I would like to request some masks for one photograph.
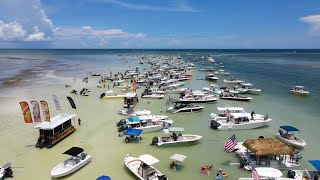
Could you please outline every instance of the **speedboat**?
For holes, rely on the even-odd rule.
[[[129,110],[123,109],[118,110],[118,113],[122,115],[131,116],[141,116],[150,115],[151,113],[151,111],[147,110],[141,110],[135,111],[131,108],[127,109]]]
[[[209,74],[206,76],[205,77],[206,80],[217,81],[218,80],[218,76],[217,78],[214,74]]]
[[[235,79],[237,78],[233,77],[228,80],[224,79],[223,81],[224,83],[233,84],[239,84],[244,82],[246,81]]]
[[[11,163],[7,163],[3,165],[0,165],[0,180],[4,180],[6,178],[10,177],[12,178],[13,176],[12,165]]]
[[[295,132],[299,131],[298,129],[292,126],[280,126],[281,129],[279,131],[275,136],[280,140],[285,143],[291,146],[298,148],[303,148],[306,144],[306,142],[301,138],[293,134],[293,132]],[[283,131],[284,129],[286,132],[285,134]]]
[[[218,100],[218,98],[213,95],[209,95],[205,93],[198,91],[193,91],[192,93],[186,94],[182,93],[181,96],[181,98],[176,102],[185,103],[205,103],[214,102]]]
[[[115,91],[110,90],[106,92],[101,94],[100,97],[101,98],[108,99],[111,98],[109,99],[114,98],[124,98],[125,96],[125,94],[117,94],[113,92]]]
[[[220,69],[219,70],[215,72],[215,74],[223,76],[227,76],[231,74],[230,73],[225,71],[226,70]]]
[[[275,180],[273,179],[280,180],[293,180],[295,179],[283,177],[282,178],[283,174],[280,170],[274,168],[266,167],[256,167],[255,170],[257,174],[258,175],[260,180]],[[240,178],[237,180],[256,180],[253,178]]]
[[[170,88],[166,90],[166,92],[171,93],[180,93],[184,92],[189,88]]]
[[[305,91],[304,88],[304,86],[295,86],[295,87],[290,89],[289,92],[294,94],[299,95],[305,96],[309,94],[309,91]]]
[[[307,169],[301,170],[289,170],[287,176],[289,178],[294,178],[296,180],[318,180],[320,176],[320,160],[307,160],[317,169],[315,170],[305,170]]]
[[[194,105],[187,103],[182,103],[180,104],[176,103],[174,107],[170,107],[167,111],[172,113],[175,114],[173,113],[186,112],[196,112],[201,111],[204,107],[205,106],[200,106]]]
[[[185,131],[184,130],[184,128],[173,127],[169,127],[171,128],[168,128],[168,132],[173,132],[173,135],[171,136],[157,137],[156,135],[152,140],[151,146],[152,145],[159,145],[157,146],[166,145],[173,145],[184,144],[197,141],[203,137],[199,135],[187,134],[181,134],[180,132]],[[179,132],[178,136],[176,133],[176,132]]]
[[[143,98],[149,98],[160,99],[164,97],[164,95],[162,94],[150,93],[152,94],[146,93],[144,93],[140,96]]]
[[[220,113],[218,114],[211,113],[210,116],[210,120],[211,120],[210,124],[211,128],[219,130],[239,130],[252,129],[262,127],[267,125],[273,120],[271,119],[270,119],[268,115],[265,115],[257,114],[253,112],[251,114],[247,112],[241,107],[219,107],[217,108]]]
[[[124,162],[126,166],[135,176],[141,180],[168,180],[168,178],[158,170],[154,167],[152,165],[158,162],[159,162],[159,160],[152,156],[148,154],[145,154],[138,157],[134,157],[129,154],[128,153],[124,160]]]
[[[236,94],[232,95],[231,93],[230,95],[224,94],[226,95],[220,94],[220,99],[228,100],[241,101],[249,101],[253,99],[250,97],[244,96],[240,96]]]
[[[52,169],[51,174],[52,177],[62,177],[70,174],[78,170],[90,162],[92,157],[89,155],[83,152],[84,150],[81,148],[77,147],[73,147],[62,154],[65,154],[72,156],[60,163]]]
[[[143,130],[143,132],[151,132],[160,131],[170,126],[174,121],[170,120],[158,119],[151,116],[135,116],[126,119],[122,119],[118,122],[116,123],[118,131],[119,132],[124,131],[130,128],[139,129],[139,130]]]
[[[220,93],[225,92],[220,89],[219,90],[219,86],[215,84],[211,84],[211,87],[210,88],[206,87],[203,88],[203,90],[217,94],[222,94]]]
[[[213,57],[209,56],[207,60],[207,63],[215,63],[215,59],[214,61]]]

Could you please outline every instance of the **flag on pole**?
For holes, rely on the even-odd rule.
[[[42,100],[43,101],[40,101],[41,106],[43,114],[45,118],[45,121],[50,122],[50,116],[48,104],[47,102]]]
[[[229,153],[230,152],[234,151],[235,146],[237,145],[237,141],[235,135],[235,134],[231,136],[225,144],[224,147],[225,151]]]
[[[252,168],[252,174],[251,175],[254,180],[260,180],[260,178],[255,168],[253,166]]]
[[[19,103],[21,107],[23,114],[25,123],[33,123],[31,114],[29,106],[27,102],[23,101]]]
[[[57,96],[53,94],[53,98],[56,108],[56,110],[61,110],[61,107],[60,102]]]
[[[70,104],[73,109],[76,109],[76,106],[72,98],[68,96],[67,97],[67,98]]]
[[[36,101],[32,101],[30,102],[32,107],[33,111],[34,122],[41,122],[41,118],[40,111],[39,103]]]
[[[82,82],[88,83],[88,77],[85,77]]]

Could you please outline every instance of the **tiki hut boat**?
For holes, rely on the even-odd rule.
[[[301,153],[296,154],[291,147],[282,142],[277,139],[273,138],[260,138],[258,139],[252,139],[246,140],[242,145],[248,150],[244,153],[240,154],[240,168],[244,168],[250,170],[252,166],[259,167],[270,167],[282,169],[293,168],[300,166],[299,162],[298,162],[301,157]]]

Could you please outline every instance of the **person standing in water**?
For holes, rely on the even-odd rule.
[[[79,127],[81,124],[81,120],[82,119],[78,118],[78,123]]]

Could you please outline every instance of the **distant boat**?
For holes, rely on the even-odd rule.
[[[304,96],[309,95],[309,91],[305,91],[304,88],[304,86],[296,86],[292,88],[288,91],[293,94],[300,95]]]

